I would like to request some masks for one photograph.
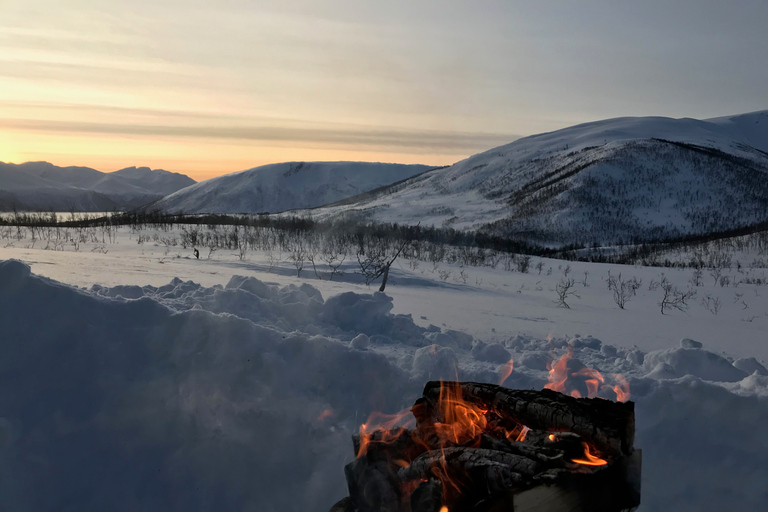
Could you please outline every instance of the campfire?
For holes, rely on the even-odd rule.
[[[412,407],[394,415],[373,414],[352,439],[356,459],[344,468],[350,495],[332,507],[331,512],[389,512],[572,511],[609,512],[635,509],[640,501],[640,452],[633,449],[634,427],[634,403],[628,402],[629,388],[622,376],[612,376],[613,385],[594,369],[569,367],[570,353],[551,366],[549,383],[543,391],[507,389],[499,385],[468,382],[428,381],[421,396]],[[620,401],[582,397],[610,393]]]

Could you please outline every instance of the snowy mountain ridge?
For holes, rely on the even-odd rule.
[[[578,125],[549,133],[530,136],[468,158],[448,167],[430,172],[351,204],[313,210],[313,216],[320,218],[344,217],[367,221],[430,225],[480,231],[503,236],[523,236],[534,242],[552,244],[607,244],[658,239],[737,228],[768,220],[768,110],[748,114],[704,120],[655,117],[619,118]]]
[[[432,168],[428,166],[418,165],[354,162],[287,162],[267,165],[217,177],[195,184],[172,194],[153,204],[148,208],[174,213],[272,213],[302,208],[311,208],[331,203],[412,177]]]
[[[81,211],[106,211],[136,207],[147,203],[194,183],[192,179],[182,174],[161,170],[152,170],[146,167],[129,167],[108,174],[88,167],[61,167],[45,162],[29,162],[22,164],[12,164],[0,162],[0,210],[48,210],[67,211],[73,209]]]

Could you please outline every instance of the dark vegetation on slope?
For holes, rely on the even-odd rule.
[[[601,247],[597,245],[573,245],[557,248],[530,244],[523,239],[507,238],[446,228],[376,223],[363,224],[350,221],[319,221],[306,217],[296,217],[261,215],[193,215],[140,212],[119,213],[109,216],[97,216],[73,213],[62,216],[55,213],[31,214],[16,212],[13,216],[0,217],[0,227],[9,230],[7,238],[12,238],[14,226],[41,230],[99,228],[108,231],[118,226],[129,226],[139,234],[144,228],[169,229],[174,226],[182,226],[183,236],[178,242],[183,247],[236,250],[244,255],[247,250],[263,250],[270,245],[291,252],[297,245],[304,252],[331,250],[348,255],[369,252],[372,247],[389,248],[408,242],[405,256],[432,262],[446,262],[480,266],[496,266],[503,260],[505,268],[526,271],[530,263],[530,255],[571,260],[654,266],[706,268],[724,265],[725,253],[748,249],[768,256],[768,221],[732,230],[631,244]],[[678,254],[671,260],[669,254]]]
[[[763,152],[753,150],[754,159],[736,156],[716,149],[668,140],[654,139],[647,141],[634,141],[612,148],[594,146],[564,155],[557,155],[525,162],[523,166],[509,169],[483,185],[481,189],[488,199],[503,199],[510,207],[510,215],[499,221],[486,224],[481,231],[500,236],[512,234],[525,236],[532,243],[554,243],[572,245],[640,244],[702,236],[742,229],[768,222],[768,160]]]

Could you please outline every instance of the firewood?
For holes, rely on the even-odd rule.
[[[360,512],[397,512],[401,511],[400,498],[397,493],[399,486],[389,467],[382,461],[369,462],[368,458],[359,458],[345,466],[345,474],[351,498],[355,509]]]
[[[517,483],[524,481],[526,477],[532,477],[541,471],[542,467],[538,462],[522,456],[500,451],[479,448],[455,447],[426,452],[415,459],[409,466],[398,470],[398,476],[404,481],[410,481],[427,477],[431,474],[432,468],[443,466],[458,474],[463,472],[471,474],[479,469],[484,472],[490,469],[489,474],[496,475],[498,482],[507,481]],[[508,485],[500,488],[508,488]]]
[[[425,385],[424,394],[433,411],[437,411],[437,402],[440,396],[441,386],[455,386],[459,387],[464,400],[490,407],[501,417],[521,424],[530,428],[555,432],[572,432],[579,435],[592,444],[603,453],[621,453],[628,455],[633,451],[634,431],[634,402],[617,403],[597,398],[578,399],[550,390],[535,391],[529,390],[513,390],[490,384],[466,382],[462,383],[431,381]]]

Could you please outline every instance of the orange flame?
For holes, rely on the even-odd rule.
[[[575,372],[569,373],[567,368],[568,362],[573,356],[573,348],[569,346],[567,352],[555,362],[548,365],[549,371],[549,381],[543,388],[564,393],[576,398],[581,398],[582,394],[579,390],[573,389],[573,385],[567,385],[570,378],[575,377],[581,378],[587,389],[587,397],[592,398],[599,397],[599,392],[607,388],[615,392],[617,401],[624,402],[630,399],[629,383],[621,374],[615,373],[611,374],[617,384],[606,384],[606,380],[598,370],[590,368],[583,368]]]
[[[598,457],[591,455],[588,444],[583,442],[582,444],[584,451],[585,459],[573,459],[572,462],[579,464],[593,466],[600,466],[607,465],[607,461]]]
[[[604,379],[600,372],[591,368],[584,368],[576,372],[572,373],[572,376],[577,377],[588,377],[585,381],[587,388],[589,397],[597,397],[599,390],[599,384],[604,383]]]
[[[612,374],[613,377],[618,381],[618,385],[613,386],[613,389],[616,393],[617,397],[617,401],[622,402],[629,400],[630,394],[629,384],[625,378],[620,374]]]
[[[360,447],[357,456],[358,458],[364,456],[367,452],[371,442],[391,443],[405,433],[405,429],[411,426],[415,425],[415,419],[411,414],[411,409],[407,408],[395,414],[386,414],[375,412],[370,415],[366,423],[362,424],[359,429]],[[381,438],[376,440],[372,440],[372,433],[376,431],[381,431]],[[407,417],[407,421],[402,421]]]
[[[513,370],[514,363],[511,357],[508,362],[501,366],[499,370],[500,377],[498,385],[502,386],[506,380],[511,374]]]
[[[545,389],[549,389],[563,393],[565,390],[565,383],[569,376],[567,370],[567,363],[573,356],[573,348],[569,346],[567,351],[557,362],[550,366],[549,375],[549,382],[544,387]]]
[[[478,440],[481,433],[485,431],[488,424],[486,416],[487,410],[463,399],[461,388],[457,383],[441,382],[439,402],[440,411],[443,422],[436,422],[435,427],[439,437],[457,444],[464,444],[473,440]]]
[[[447,506],[442,506],[439,512],[449,512],[449,510]]]

